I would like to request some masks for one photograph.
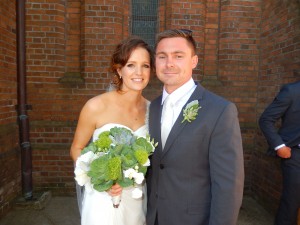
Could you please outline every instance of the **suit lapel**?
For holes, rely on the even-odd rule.
[[[161,151],[162,146],[161,145],[161,122],[160,124],[161,118],[162,108],[161,104],[161,100],[162,96],[160,96],[160,97],[151,103],[150,110],[149,126],[151,137],[152,138],[154,138],[154,141],[159,143],[158,144],[157,149],[159,149]]]
[[[201,106],[201,102],[203,98],[203,94],[205,89],[199,84],[198,84],[195,90],[189,99],[185,104],[172,128],[168,137],[166,141],[165,147],[162,155],[165,155],[170,149],[170,147],[174,141],[178,138],[178,136],[182,131],[188,122],[186,121],[182,123],[183,118],[184,120],[183,114],[183,110],[189,102],[193,101],[194,100],[198,100]]]

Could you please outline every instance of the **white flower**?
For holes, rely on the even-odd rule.
[[[127,178],[132,179],[134,177],[136,177],[134,176],[138,173],[132,168],[130,168],[124,171],[124,176]]]
[[[87,172],[88,172],[90,168],[89,164],[90,166],[91,161],[93,161],[95,157],[95,155],[94,153],[90,151],[78,157],[77,161],[76,162],[76,167],[74,172],[75,174],[75,179],[80,186],[82,186],[90,183],[91,179],[87,176]]]
[[[137,199],[142,197],[143,193],[141,189],[140,191],[140,189],[136,187],[136,189],[135,187],[133,191],[132,192],[132,198],[133,198]]]
[[[90,193],[94,191],[93,186],[91,183],[92,182],[89,182],[85,184],[85,189],[87,193]]]
[[[79,166],[78,164],[82,165],[81,164],[83,163],[87,165],[88,165],[96,158],[97,158],[95,154],[91,151],[88,151],[90,152],[86,152],[85,154],[79,156],[76,162],[76,167]]]
[[[76,167],[74,172],[75,174],[75,179],[80,186],[82,186],[88,183],[89,181],[90,183],[90,177],[87,176],[87,172],[83,170],[80,168]]]
[[[148,158],[145,164],[142,165],[146,167],[149,166],[150,166],[150,160]]]
[[[134,176],[135,183],[140,184],[143,182],[144,178],[144,174],[142,173],[136,173]]]

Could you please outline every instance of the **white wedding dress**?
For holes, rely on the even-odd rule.
[[[107,192],[99,192],[95,190],[91,192],[84,192],[82,206],[81,225],[143,225],[147,223],[145,221],[147,197],[146,192],[146,186],[144,183],[142,186],[143,193],[143,197],[140,199],[136,199],[132,198],[131,194],[133,187],[124,188],[122,192],[120,204],[118,208],[114,208],[111,197]],[[145,137],[148,131],[146,124],[135,131],[133,131],[127,127],[119,124],[109,123],[95,130],[93,136],[93,141],[96,140],[101,132],[109,130],[114,127],[124,127],[132,131],[136,135]]]

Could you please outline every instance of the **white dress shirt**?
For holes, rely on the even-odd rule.
[[[197,85],[195,83],[193,79],[191,78],[190,80],[180,87],[170,94],[167,93],[165,89],[163,89],[162,100],[161,104],[163,105],[165,99],[169,96],[171,99],[173,106],[173,117],[172,126],[173,126],[179,115],[183,107],[191,96],[194,91],[195,90]],[[161,118],[161,125],[163,122],[163,118]]]

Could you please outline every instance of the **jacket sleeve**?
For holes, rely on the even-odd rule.
[[[242,141],[236,106],[232,103],[229,103],[224,109],[219,117],[214,129],[211,139],[211,143],[209,149],[209,155],[211,179],[211,188],[212,196],[210,214],[211,215],[209,223],[211,225],[235,225],[237,222],[239,211],[242,203],[244,183],[244,165]]]
[[[262,114],[259,120],[259,125],[271,149],[276,149],[274,148],[280,145],[285,143],[284,142],[279,134],[275,124],[285,113],[289,107],[292,101],[292,99],[290,96],[290,92],[286,85],[280,91],[273,101],[265,110]]]

